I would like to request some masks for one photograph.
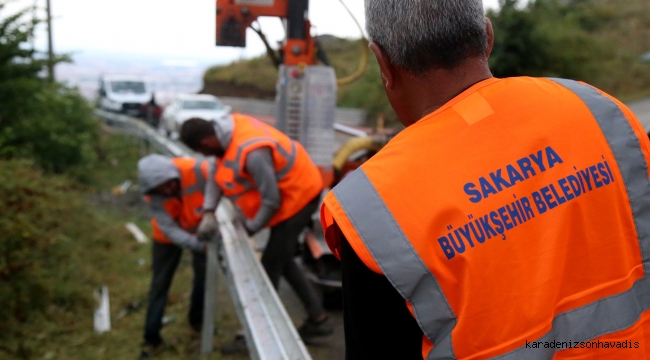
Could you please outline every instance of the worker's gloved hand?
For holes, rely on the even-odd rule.
[[[251,223],[251,220],[247,219],[243,222],[243,223],[246,231],[249,236],[253,236],[257,231],[258,230],[253,229],[250,223]]]
[[[218,224],[214,212],[206,212],[203,217],[199,225],[197,232],[197,238],[201,241],[210,241],[219,233]]]
[[[241,222],[248,235],[251,236],[255,233],[252,231],[249,225],[250,221],[243,213],[240,208],[236,207],[235,208],[235,218]]]

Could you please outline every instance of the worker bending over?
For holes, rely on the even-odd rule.
[[[322,189],[322,180],[319,171],[302,146],[274,128],[251,117],[239,114],[235,114],[212,122],[201,119],[191,119],[183,123],[180,133],[181,140],[191,148],[207,156],[217,156],[217,169],[214,181],[208,182],[204,207],[206,213],[198,233],[209,234],[217,228],[214,211],[222,195],[227,197],[236,205],[249,236],[266,227],[271,227],[269,240],[262,256],[261,262],[273,286],[277,289],[282,274],[298,295],[306,309],[308,318],[298,331],[305,338],[328,335],[334,332],[319,298],[294,259],[297,249],[299,236],[304,229],[312,225],[311,217],[317,209]]]
[[[388,99],[405,128],[389,144],[327,194],[320,213],[329,246],[342,260],[346,359],[593,359],[650,359],[650,185],[648,167],[650,149],[647,134],[629,109],[617,100],[589,85],[571,80],[528,77],[493,79],[487,63],[493,42],[493,32],[480,0],[365,0],[366,27]]]
[[[197,332],[201,331],[204,300],[206,261],[205,251],[206,243],[199,240],[195,234],[202,218],[203,194],[209,171],[214,171],[208,162],[190,158],[176,158],[170,159],[161,155],[153,154],[144,157],[138,163],[139,184],[151,209],[153,234],[152,265],[153,276],[149,293],[144,335],[144,345],[140,359],[148,359],[163,342],[160,332],[169,289],[184,248],[192,251],[192,264],[194,272],[193,286],[188,320],[191,327]]]

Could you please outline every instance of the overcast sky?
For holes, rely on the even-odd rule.
[[[56,52],[90,53],[107,53],[155,56],[176,59],[210,60],[216,63],[226,62],[263,53],[264,47],[257,35],[250,30],[247,37],[248,43],[247,49],[215,47],[215,0],[50,0],[52,5],[54,46]],[[310,18],[316,34],[329,34],[341,37],[356,38],[360,36],[360,31],[338,0],[310,0]],[[285,35],[280,20],[275,18],[263,18],[260,22],[272,45]],[[14,0],[9,7],[0,13],[3,18],[17,10],[35,4],[45,8],[45,0]],[[363,0],[344,0],[344,1],[364,27]],[[43,27],[37,34],[37,48],[46,49],[46,36]],[[498,0],[484,0],[485,7],[498,7]]]

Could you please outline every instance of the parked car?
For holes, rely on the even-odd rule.
[[[162,127],[168,135],[179,132],[181,125],[187,120],[195,117],[207,120],[215,120],[229,114],[231,110],[231,106],[226,106],[215,96],[204,94],[184,94],[176,97],[164,110],[162,116]]]
[[[133,116],[142,117],[142,105],[151,101],[153,94],[151,87],[143,77],[132,75],[103,75],[100,79],[98,102],[100,108],[111,111],[118,112]]]

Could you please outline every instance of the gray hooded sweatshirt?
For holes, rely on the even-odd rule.
[[[266,147],[262,147],[248,153],[245,160],[245,170],[253,178],[256,187],[261,194],[262,202],[261,206],[254,218],[245,220],[245,226],[252,232],[256,232],[260,230],[265,226],[280,207],[281,200],[271,149]],[[232,134],[234,129],[234,120],[230,115],[213,121],[216,135],[221,145],[226,148],[231,145]],[[210,171],[210,178],[206,184],[204,205],[204,209],[215,209],[222,195],[221,191],[212,177],[214,176],[214,171]]]
[[[175,245],[195,251],[202,251],[204,246],[197,238],[196,236],[181,228],[179,222],[171,217],[164,208],[162,204],[170,198],[155,194],[149,194],[150,198],[150,207],[152,215],[155,218],[160,229],[165,236],[172,241]],[[167,181],[171,179],[180,179],[180,173],[178,169],[169,158],[158,154],[151,154],[140,159],[138,163],[138,180],[141,191],[145,194]]]

